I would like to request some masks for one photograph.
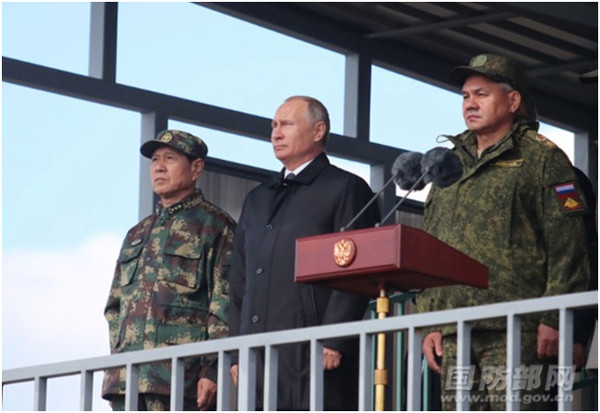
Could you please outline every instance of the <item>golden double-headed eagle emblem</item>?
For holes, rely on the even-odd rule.
[[[356,255],[356,248],[354,242],[350,239],[346,239],[344,238],[335,243],[334,246],[333,256],[336,264],[341,267],[346,267],[350,265],[353,261]]]

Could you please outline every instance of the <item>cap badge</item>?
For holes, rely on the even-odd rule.
[[[483,55],[478,55],[480,56],[476,56],[473,60],[471,66],[474,67],[484,66],[487,61],[487,56]]]
[[[159,140],[162,142],[167,143],[171,141],[173,137],[171,133],[168,132],[161,136],[161,138]]]

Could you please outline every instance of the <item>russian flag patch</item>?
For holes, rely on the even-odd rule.
[[[556,185],[553,187],[558,201],[563,211],[563,212],[567,213],[581,211],[585,209],[585,207],[573,181],[569,183],[567,183]]]

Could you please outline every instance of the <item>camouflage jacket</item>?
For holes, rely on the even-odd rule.
[[[119,255],[105,312],[108,321],[111,353],[117,353],[194,342],[228,336],[229,270],[235,223],[229,215],[204,199],[200,189],[193,194],[167,208],[157,207],[155,213],[144,219],[129,231],[124,241]],[[139,393],[170,394],[170,381],[171,367],[170,362],[139,366]],[[200,376],[216,380],[215,357],[186,360],[185,396],[196,398],[196,384]],[[125,389],[125,369],[113,369],[107,371],[104,378],[103,395],[123,394]]]
[[[569,293],[586,290],[590,278],[589,255],[585,233],[584,214],[587,210],[586,202],[578,185],[575,173],[566,155],[550,141],[523,123],[517,122],[509,134],[477,157],[476,137],[469,132],[450,138],[463,164],[463,176],[458,182],[446,188],[433,187],[425,204],[424,229],[441,240],[489,267],[489,288],[485,290],[461,285],[427,289],[417,299],[417,311],[424,312]],[[524,318],[523,330],[537,331],[537,324],[542,323],[558,329],[557,313],[546,313]],[[503,329],[503,322],[487,321],[475,324],[474,328]],[[453,333],[456,329],[447,327],[441,330],[445,334]]]

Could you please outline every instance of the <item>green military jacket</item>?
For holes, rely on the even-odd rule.
[[[144,219],[129,231],[124,241],[119,255],[105,312],[109,327],[111,354],[221,338],[228,335],[229,271],[235,223],[229,215],[204,199],[200,189],[193,194],[168,208],[157,207],[155,213]],[[139,366],[139,393],[170,395],[170,362]],[[216,380],[215,358],[198,358],[186,361],[185,384],[185,397],[196,397],[196,383],[201,376]],[[103,395],[108,398],[115,394],[123,394],[125,390],[125,369],[107,370],[104,378]]]
[[[424,228],[427,232],[485,265],[489,267],[489,286],[487,290],[462,285],[433,288],[424,291],[417,297],[417,312],[434,311],[576,292],[586,290],[590,276],[589,255],[586,239],[583,214],[588,210],[570,161],[558,147],[524,123],[517,122],[509,134],[478,157],[475,134],[468,132],[450,138],[463,164],[463,176],[458,182],[444,189],[434,186],[428,196],[425,207]],[[541,323],[558,328],[558,318],[554,312],[524,319],[523,330],[537,331],[537,325]],[[476,323],[474,328],[504,329],[504,322],[491,321]],[[446,327],[441,331],[448,335],[456,330],[452,327]]]

